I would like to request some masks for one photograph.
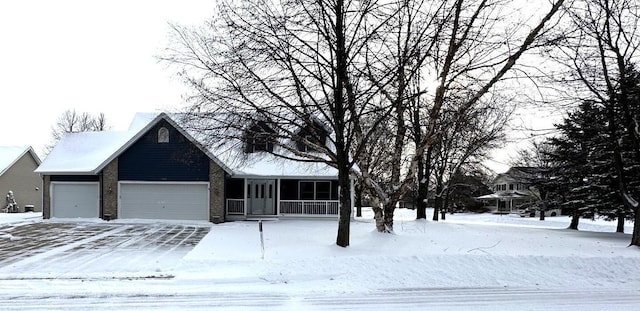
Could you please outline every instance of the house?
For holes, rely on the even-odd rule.
[[[497,175],[492,184],[493,190],[493,194],[484,195],[477,198],[484,201],[493,206],[496,213],[505,214],[519,212],[531,203],[537,201],[537,194],[531,186],[531,181],[541,170],[534,167],[511,167],[507,172]]]
[[[19,211],[25,211],[25,205],[29,211],[32,207],[34,211],[40,211],[41,207],[42,195],[40,189],[42,186],[42,181],[39,175],[33,172],[41,162],[39,158],[31,147],[6,147],[0,147],[0,194],[4,197],[11,190],[19,207]],[[4,198],[2,201],[0,211],[4,211],[6,203]]]
[[[91,132],[67,134],[56,146],[36,171],[44,177],[44,218],[64,218],[87,217],[107,219],[149,219],[202,220],[216,223],[233,220],[256,219],[284,217],[338,217],[337,185],[337,170],[320,163],[301,163],[277,158],[268,152],[274,147],[265,133],[267,124],[255,124],[247,127],[248,134],[261,134],[247,136],[241,160],[231,152],[219,152],[205,148],[188,132],[167,114],[138,114],[127,132]]]

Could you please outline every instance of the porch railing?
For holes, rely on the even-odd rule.
[[[294,200],[280,200],[280,214],[301,215],[338,215],[339,205],[339,201],[316,201]]]
[[[227,214],[230,215],[244,215],[245,213],[245,208],[244,199],[227,199]]]

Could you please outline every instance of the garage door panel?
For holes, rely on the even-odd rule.
[[[51,190],[52,204],[51,209],[52,213],[52,217],[61,218],[95,218],[99,217],[99,183],[52,183]]]
[[[122,183],[120,186],[120,210],[119,217],[129,219],[167,219],[190,220],[203,220],[208,221],[209,217],[209,197],[208,184],[186,184],[164,183]]]

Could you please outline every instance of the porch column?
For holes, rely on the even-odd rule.
[[[247,202],[247,178],[244,178],[243,181],[243,197],[244,213],[245,218],[247,215],[247,207],[248,209]]]
[[[355,207],[354,200],[354,182],[353,178],[350,178],[350,199],[351,217],[353,220],[354,216],[354,211]]]
[[[280,205],[279,203],[280,199],[281,183],[281,179],[279,178],[277,179],[276,180],[275,202],[276,206],[276,215],[280,215]]]

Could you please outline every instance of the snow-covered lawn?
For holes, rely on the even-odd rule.
[[[615,224],[602,221],[581,220],[580,231],[567,230],[569,217],[548,217],[546,221],[512,215],[472,214],[447,215],[447,221],[415,221],[415,211],[400,209],[396,212],[395,235],[376,233],[370,211],[351,222],[351,245],[346,249],[334,244],[338,224],[333,220],[285,220],[263,221],[264,255],[263,259],[257,222],[231,222],[218,225],[204,224],[211,230],[193,249],[180,259],[151,263],[135,260],[135,253],[113,251],[107,255],[97,249],[95,254],[113,266],[123,268],[106,270],[99,264],[79,266],[71,278],[41,277],[54,274],[60,263],[38,262],[39,268],[21,272],[19,266],[0,268],[0,309],[129,309],[136,308],[159,309],[301,310],[352,309],[364,310],[383,305],[388,309],[419,310],[427,309],[528,310],[548,309],[575,310],[598,310],[604,308],[619,310],[636,310],[640,305],[640,248],[628,247],[630,234],[615,233]],[[156,254],[144,248],[136,251],[151,254]],[[633,226],[630,222],[624,232],[630,232]],[[0,222],[7,222],[3,217],[10,214],[0,214]],[[109,222],[112,226],[132,224]],[[2,275],[13,275],[11,279],[2,279]]]

